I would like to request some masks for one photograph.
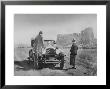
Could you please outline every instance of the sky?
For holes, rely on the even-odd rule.
[[[57,36],[57,34],[66,34],[79,33],[86,28],[89,27],[93,28],[94,35],[96,38],[97,34],[97,15],[95,14],[15,14],[14,17],[14,44],[18,44],[22,43],[23,44],[30,44],[31,41],[30,41],[32,37],[35,38],[38,34],[39,31],[42,31],[43,33],[43,39],[54,40],[56,40]]]

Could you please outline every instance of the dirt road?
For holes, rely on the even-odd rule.
[[[14,75],[17,76],[85,76],[86,74],[86,70],[81,66],[76,66],[76,69],[70,69],[72,68],[68,69],[70,68],[66,69],[64,68],[63,70],[55,69],[44,68],[42,69],[37,70],[33,70],[33,66],[31,65],[27,65],[29,64],[25,61],[15,61],[14,65],[15,63],[14,70]]]

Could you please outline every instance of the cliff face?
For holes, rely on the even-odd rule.
[[[87,45],[85,44],[91,44],[94,39],[94,35],[93,30],[92,28],[86,28],[85,30],[81,31],[81,39],[80,40],[81,44]]]
[[[84,30],[79,33],[67,34],[58,34],[57,37],[57,45],[60,46],[65,47],[69,46],[67,47],[71,46],[72,42],[73,37],[75,39],[78,46],[80,46],[81,44],[82,47],[87,46],[85,47],[89,46],[87,47],[96,46],[97,42],[97,41],[94,37],[93,29],[89,27],[89,28],[84,29]]]
[[[79,41],[79,37],[80,35],[76,33],[72,33],[74,34],[58,34],[57,37],[57,43],[56,41],[57,45],[66,46],[73,44],[72,43],[72,41],[73,37],[76,41],[77,43]]]

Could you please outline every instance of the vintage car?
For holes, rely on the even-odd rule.
[[[34,63],[34,68],[37,69],[41,69],[47,67],[47,68],[58,69],[63,69],[64,65],[64,56],[65,56],[61,49],[60,49],[57,47],[55,47],[51,45],[49,47],[49,45],[43,49],[43,51],[42,55],[40,55],[32,49],[29,50],[29,58],[28,56],[29,61]]]

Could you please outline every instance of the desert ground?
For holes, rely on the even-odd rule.
[[[78,49],[78,53],[76,57],[76,69],[72,69],[70,65],[69,64],[70,60],[69,60],[70,58],[69,57],[70,51],[69,53],[70,48],[63,48],[62,51],[63,49],[65,56],[66,54],[65,59],[66,61],[65,62],[63,70],[55,69],[44,68],[40,70],[33,70],[32,65],[27,64],[26,60],[24,59],[27,59],[29,50],[31,48],[25,47],[19,47],[14,48],[14,75],[17,76],[96,76],[97,74],[97,49]]]

